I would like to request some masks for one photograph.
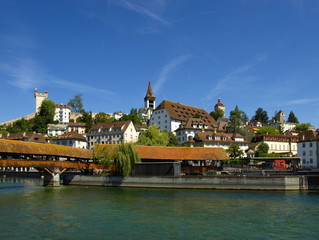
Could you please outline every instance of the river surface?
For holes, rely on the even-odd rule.
[[[150,189],[127,188],[90,187],[80,186],[42,187],[39,179],[7,178],[0,177],[0,239],[119,239],[223,239],[319,239],[319,192],[228,191],[202,190]]]

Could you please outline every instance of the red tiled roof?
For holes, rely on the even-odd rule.
[[[120,121],[122,122],[105,123],[98,123],[93,125],[89,132],[91,134],[100,134],[100,132],[98,133],[94,133],[90,132],[93,130],[104,129],[112,129],[112,131],[106,132],[109,133],[115,132],[117,133],[124,133],[128,127],[131,122],[132,121]],[[119,131],[117,130],[115,131],[113,129],[115,128],[123,128]]]
[[[141,159],[158,160],[175,160],[179,161],[186,160],[224,160],[229,159],[224,149],[220,148],[210,148],[176,147],[171,147],[149,146],[135,146]]]
[[[39,155],[54,156],[58,156],[73,157],[85,159],[91,159],[93,152],[90,150],[70,147],[59,145],[53,144],[33,143],[20,141],[6,140],[0,139],[0,152],[5,153],[29,154]]]
[[[188,118],[193,118],[195,114],[196,116],[198,113],[201,117],[201,121],[202,120],[208,125],[214,125],[217,123],[216,122],[213,117],[212,117],[203,109],[178,103],[166,100],[163,100],[158,106],[155,110],[166,109],[171,118],[176,119],[182,121],[187,121]]]

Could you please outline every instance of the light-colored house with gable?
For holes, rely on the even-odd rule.
[[[132,121],[120,121],[122,122],[106,123],[98,123],[92,126],[92,127],[87,135],[88,148],[93,149],[96,144],[117,144],[135,142],[139,139],[138,138],[136,130]]]

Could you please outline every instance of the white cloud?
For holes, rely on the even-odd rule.
[[[293,100],[280,104],[280,106],[291,105],[304,105],[313,103],[317,103],[319,102],[319,98],[315,98],[311,99],[309,98],[305,98],[307,99],[299,99]]]
[[[185,55],[173,59],[162,68],[160,75],[155,85],[154,86],[154,92],[157,92],[168,79],[170,74],[180,65],[190,58],[190,56],[189,55]]]
[[[247,64],[240,67],[229,73],[224,77],[218,80],[214,87],[210,90],[206,96],[206,100],[210,100],[216,97],[221,95],[223,91],[232,89],[233,88],[238,88],[239,84],[238,85],[239,82],[241,86],[244,86],[244,83],[250,82],[254,81],[257,77],[244,75],[245,74],[255,67],[258,63],[265,60],[266,59],[266,55],[262,55],[258,56],[255,62],[251,64]]]
[[[81,84],[61,79],[48,73],[42,68],[33,59],[27,58],[29,59],[20,59],[15,65],[11,64],[0,63],[0,70],[9,77],[8,83],[13,86],[20,89],[27,90],[36,88],[43,87],[49,88],[50,86],[55,87],[63,88],[67,88],[81,92],[98,93],[110,95],[115,94],[111,91],[93,87],[89,85]]]
[[[167,21],[158,14],[155,12],[141,5],[135,4],[130,1],[124,0],[122,1],[121,2],[123,7],[132,11],[146,18],[161,24],[165,25],[169,25],[169,22]],[[163,6],[164,5],[164,1],[158,1],[157,3]]]

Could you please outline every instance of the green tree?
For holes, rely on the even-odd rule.
[[[280,121],[280,116],[278,111],[275,111],[275,113],[272,119],[270,120],[275,123]]]
[[[132,121],[134,125],[142,125],[142,122],[138,114],[137,109],[132,108],[130,112],[130,114],[126,114],[121,117],[119,121]]]
[[[85,128],[86,130],[84,131],[88,132],[90,130],[94,123],[94,119],[93,118],[91,110],[90,112],[87,112],[84,110],[81,111],[82,116],[78,118],[77,117],[77,122],[80,122],[85,123]]]
[[[295,130],[300,131],[306,131],[310,129],[310,124],[303,123],[299,123],[301,124],[297,124],[295,127]]]
[[[218,119],[223,117],[224,115],[224,111],[221,109],[219,108],[215,111],[210,112],[210,114],[217,122]]]
[[[136,144],[138,145],[153,146],[167,146],[169,143],[169,135],[167,131],[160,131],[160,129],[155,125],[151,125],[153,126],[149,126],[147,130],[143,132],[139,138],[139,139]]]
[[[258,157],[266,156],[268,153],[269,149],[269,145],[263,142],[261,142],[258,147],[256,153]]]
[[[118,145],[115,151],[115,161],[117,168],[119,174],[124,177],[132,175],[134,171],[135,163],[140,162],[140,159],[136,150],[133,145],[134,144],[127,143],[123,143]]]
[[[267,124],[269,119],[267,111],[263,110],[262,108],[258,108],[256,111],[254,116],[252,117],[251,122],[255,122],[255,121],[259,122],[263,124]]]
[[[103,145],[99,144],[96,144],[94,148],[93,155],[93,159],[98,161],[101,164],[108,166],[112,164],[114,164],[115,157],[115,153],[114,148],[107,144]]]
[[[69,100],[68,105],[72,107],[72,112],[80,113],[81,112],[84,110],[83,107],[83,103],[82,94],[78,94],[74,96],[74,98]]]
[[[31,121],[25,120],[27,119],[22,118],[12,123],[12,124],[5,128],[6,127],[3,127],[3,131],[5,132],[14,133],[20,133],[27,132],[25,133],[32,132],[32,128]]]
[[[169,140],[168,146],[179,146],[178,141],[176,137],[173,132],[168,132],[168,136]]]
[[[245,135],[245,131],[243,129],[243,125],[245,122],[245,117],[247,117],[247,116],[243,111],[239,110],[238,106],[236,106],[235,109],[230,112],[230,115],[229,122],[226,127],[226,132],[229,133],[239,133],[243,135]]]
[[[231,144],[227,150],[225,151],[228,153],[229,157],[233,159],[240,158],[244,155],[242,148],[241,150],[240,147],[236,144]]]
[[[100,112],[96,114],[94,118],[94,123],[110,123],[114,121],[113,117],[110,116],[110,115],[103,112]]]
[[[44,99],[40,107],[39,112],[35,117],[35,118],[29,121],[33,124],[32,129],[32,130],[39,133],[43,133],[43,134],[47,132],[47,124],[55,123],[54,122],[54,120],[56,105],[54,101],[46,99],[45,101]]]
[[[288,120],[286,121],[298,124],[299,122],[297,118],[293,112],[291,111],[288,117]]]
[[[280,133],[276,128],[269,126],[263,126],[265,127],[261,127],[256,133],[256,135],[269,134],[280,134]]]

